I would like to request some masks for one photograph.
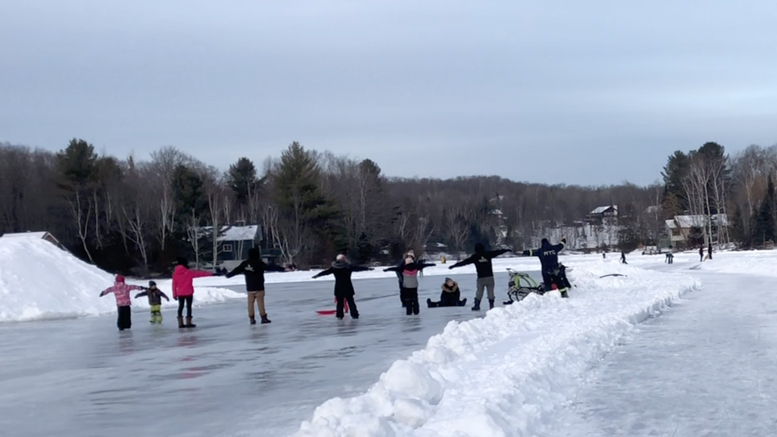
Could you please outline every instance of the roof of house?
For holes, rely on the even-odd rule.
[[[248,226],[222,226],[221,229],[220,234],[217,238],[217,241],[239,241],[254,240],[256,237],[259,230],[259,225],[250,225]],[[209,232],[213,227],[208,226],[201,228]]]
[[[611,208],[617,211],[617,205],[609,205],[607,206],[601,206],[594,209],[590,214],[601,214],[611,209]]]
[[[682,228],[690,228],[695,226],[700,227],[704,225],[706,221],[706,215],[676,215],[673,221]],[[727,214],[716,214],[711,217],[712,222],[717,225],[728,226]],[[672,221],[671,219],[666,222]]]
[[[7,233],[2,236],[2,238],[30,238],[41,239],[45,238],[48,232],[44,231],[34,232],[10,233]]]
[[[670,229],[675,229],[678,227],[673,219],[667,219],[666,221],[665,219],[666,226]]]

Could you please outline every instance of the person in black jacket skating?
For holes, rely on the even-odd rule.
[[[262,324],[271,323],[267,316],[264,299],[265,298],[264,275],[264,271],[277,271],[281,272],[285,271],[284,267],[273,264],[266,264],[261,260],[259,250],[255,248],[251,248],[248,252],[248,260],[244,261],[238,266],[226,275],[227,279],[240,274],[244,274],[246,283],[248,314],[251,325],[256,324],[254,308],[254,302],[258,305]]]
[[[418,315],[420,310],[418,299],[418,275],[424,268],[436,265],[432,263],[426,263],[420,260],[416,261],[413,256],[408,256],[402,265],[395,267],[383,269],[386,271],[392,271],[400,273],[403,277],[402,282],[403,283],[402,290],[404,294],[404,305],[406,309],[406,314],[409,315],[413,314]]]
[[[370,267],[351,265],[344,254],[339,254],[330,268],[319,273],[313,276],[314,279],[331,274],[335,275],[335,286],[334,293],[336,300],[336,317],[343,320],[344,314],[344,302],[347,301],[352,318],[359,319],[359,314],[354,299],[355,291],[351,279],[352,272],[374,270]]]
[[[547,239],[543,238],[541,241],[541,247],[537,249],[523,251],[522,255],[527,256],[535,256],[540,259],[543,279],[546,291],[550,291],[555,283],[563,298],[568,298],[567,291],[570,285],[566,277],[564,267],[558,263],[558,253],[565,248],[566,240],[564,237],[558,245],[551,245]]]
[[[475,253],[469,257],[449,267],[451,269],[474,263],[477,271],[477,288],[476,295],[472,309],[474,311],[479,311],[484,289],[487,289],[490,309],[494,307],[495,297],[494,291],[495,285],[492,263],[492,259],[510,251],[509,249],[503,249],[492,251],[486,251],[483,244],[477,243],[475,246]]]

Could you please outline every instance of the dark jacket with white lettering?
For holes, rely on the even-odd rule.
[[[527,250],[523,252],[523,256],[535,256],[539,258],[541,263],[543,273],[554,273],[559,268],[558,257],[559,252],[564,249],[566,241],[562,239],[560,244],[555,245],[551,245],[547,239],[543,239],[541,248],[531,250]]]

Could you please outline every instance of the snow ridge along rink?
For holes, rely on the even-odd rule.
[[[519,303],[489,311],[485,317],[461,323],[450,321],[443,333],[430,338],[425,349],[413,353],[408,359],[395,362],[365,394],[346,399],[334,398],[317,407],[311,420],[302,423],[296,437],[362,436],[367,437],[418,436],[503,437],[521,435],[542,435],[549,416],[569,402],[590,368],[617,345],[618,339],[627,334],[640,322],[655,314],[688,291],[699,288],[701,284],[688,275],[650,271],[626,265],[595,261],[576,263],[569,275],[575,287],[570,292],[570,299],[562,299],[558,292],[530,297]],[[618,272],[626,276],[599,276]]]

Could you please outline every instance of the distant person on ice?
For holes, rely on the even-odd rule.
[[[254,305],[255,301],[258,306],[262,324],[272,323],[267,316],[265,308],[265,302],[264,271],[275,271],[282,272],[286,270],[281,266],[273,264],[268,265],[261,260],[259,250],[255,248],[251,248],[248,252],[248,260],[244,261],[232,271],[227,273],[226,277],[230,278],[242,273],[245,277],[248,300],[248,315],[251,326],[256,324]]]
[[[703,262],[704,258],[704,247],[702,246],[700,246],[699,251],[700,258],[700,262]]]
[[[621,255],[620,262],[624,264],[628,264],[626,260],[625,252],[623,251],[622,250]]]
[[[479,311],[484,289],[487,289],[489,304],[490,309],[494,307],[495,297],[494,291],[495,285],[492,263],[492,259],[510,251],[509,249],[503,249],[492,251],[486,251],[483,244],[477,243],[475,246],[475,253],[469,257],[449,267],[451,269],[474,263],[477,273],[477,280],[476,284],[477,288],[476,295],[472,309],[474,311]]]
[[[336,258],[331,267],[313,276],[314,279],[331,274],[335,275],[335,284],[334,293],[336,300],[336,316],[339,320],[344,318],[344,302],[347,301],[352,319],[359,319],[359,314],[354,299],[355,291],[351,279],[352,272],[374,270],[369,267],[351,265],[344,254],[340,254]]]
[[[523,256],[534,256],[538,257],[541,263],[542,276],[546,291],[551,291],[554,284],[561,293],[561,297],[566,298],[568,297],[567,291],[570,286],[565,274],[565,268],[558,263],[558,253],[565,248],[566,243],[566,239],[562,238],[560,244],[555,245],[551,245],[547,239],[543,238],[541,241],[541,247],[537,249],[523,251]]]
[[[161,299],[164,298],[169,302],[168,296],[159,289],[154,281],[149,281],[149,287],[142,292],[135,295],[135,298],[139,298],[145,296],[147,296],[151,314],[150,323],[155,324],[161,324],[163,320],[161,312]]]
[[[144,287],[126,284],[124,276],[120,275],[116,275],[114,285],[104,290],[100,294],[100,298],[110,293],[114,293],[118,312],[117,325],[119,331],[131,328],[131,305],[130,292],[133,290],[139,290],[144,289]]]
[[[434,302],[427,298],[427,304],[429,308],[455,306],[465,306],[467,299],[460,300],[460,290],[457,282],[454,281],[450,278],[445,278],[445,280],[441,287],[442,289],[439,302]]]
[[[432,263],[426,263],[421,260],[417,261],[411,256],[407,256],[402,265],[384,269],[384,271],[392,271],[401,273],[403,286],[404,298],[403,306],[406,308],[406,315],[419,314],[420,311],[418,299],[418,275],[424,268],[436,265]]]
[[[177,316],[179,328],[193,328],[197,326],[192,323],[192,306],[194,290],[193,283],[194,278],[213,276],[211,272],[194,270],[188,268],[188,261],[183,258],[179,258],[172,277],[173,295],[173,299],[178,301],[179,306]],[[183,312],[185,304],[187,311],[186,323],[183,322]]]

